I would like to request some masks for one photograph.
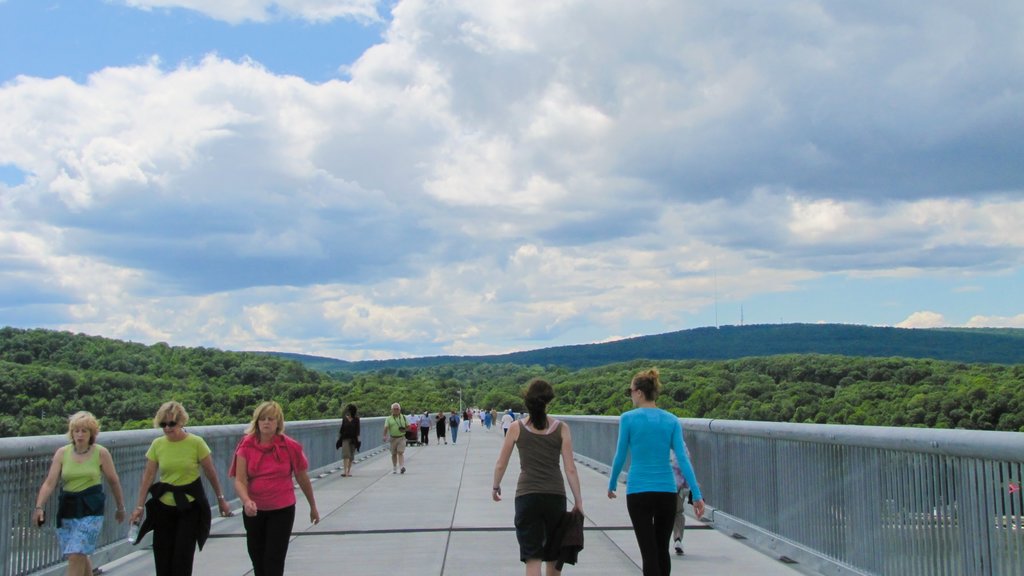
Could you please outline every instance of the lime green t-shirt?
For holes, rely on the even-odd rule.
[[[67,492],[79,492],[101,483],[101,475],[99,453],[99,445],[95,445],[91,456],[85,461],[81,463],[75,462],[73,456],[74,444],[69,444],[65,449],[62,462],[61,473],[63,484],[63,490]]]
[[[388,430],[388,434],[392,437],[400,437],[404,435],[404,430],[400,429],[409,427],[405,415],[399,415],[397,418],[389,414],[385,421],[385,426]]]
[[[185,438],[179,441],[173,442],[162,436],[154,440],[146,454],[147,459],[157,462],[160,473],[160,481],[176,486],[184,486],[190,484],[200,477],[200,461],[211,454],[211,450],[202,438],[193,434],[188,434]],[[168,492],[161,497],[160,501],[171,506],[175,505],[173,494]],[[189,495],[190,500],[194,499]]]

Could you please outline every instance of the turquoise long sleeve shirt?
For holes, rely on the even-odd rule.
[[[627,494],[646,492],[677,492],[676,484],[670,463],[670,450],[675,454],[684,477],[689,485],[695,501],[703,498],[684,444],[680,425],[677,416],[657,408],[638,408],[623,414],[620,418],[618,439],[609,482],[609,491],[616,491],[619,476],[628,454],[632,457],[627,482]]]

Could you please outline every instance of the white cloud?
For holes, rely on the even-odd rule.
[[[895,326],[901,328],[936,328],[950,326],[942,314],[931,311],[919,311],[910,315],[903,321],[896,324]]]
[[[297,18],[314,22],[324,22],[339,18],[351,18],[362,21],[375,21],[379,19],[376,7],[378,0],[218,0],[214,2],[203,0],[122,0],[126,5],[144,9],[163,8],[177,8],[195,11],[214,19],[236,24],[247,21],[264,22],[278,18]]]
[[[985,327],[1018,328],[1024,328],[1024,314],[1019,314],[1014,316],[987,316],[981,315],[971,316],[965,326],[978,328]]]

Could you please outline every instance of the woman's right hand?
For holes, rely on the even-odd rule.
[[[139,523],[142,517],[144,511],[144,507],[137,507],[133,511],[130,517],[130,523],[135,524]]]
[[[37,508],[33,511],[32,521],[37,527],[41,527],[45,520],[45,515],[44,510]]]
[[[257,515],[257,506],[254,500],[250,499],[244,503],[243,508],[244,513],[246,516],[253,517]]]

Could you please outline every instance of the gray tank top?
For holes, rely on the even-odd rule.
[[[552,432],[545,434],[537,433],[528,429],[524,422],[519,421],[520,433],[516,443],[518,451],[521,469],[517,485],[516,496],[533,493],[556,494],[565,495],[564,482],[559,464],[561,451],[563,425],[560,421]],[[549,426],[555,425],[556,420],[549,418]]]

